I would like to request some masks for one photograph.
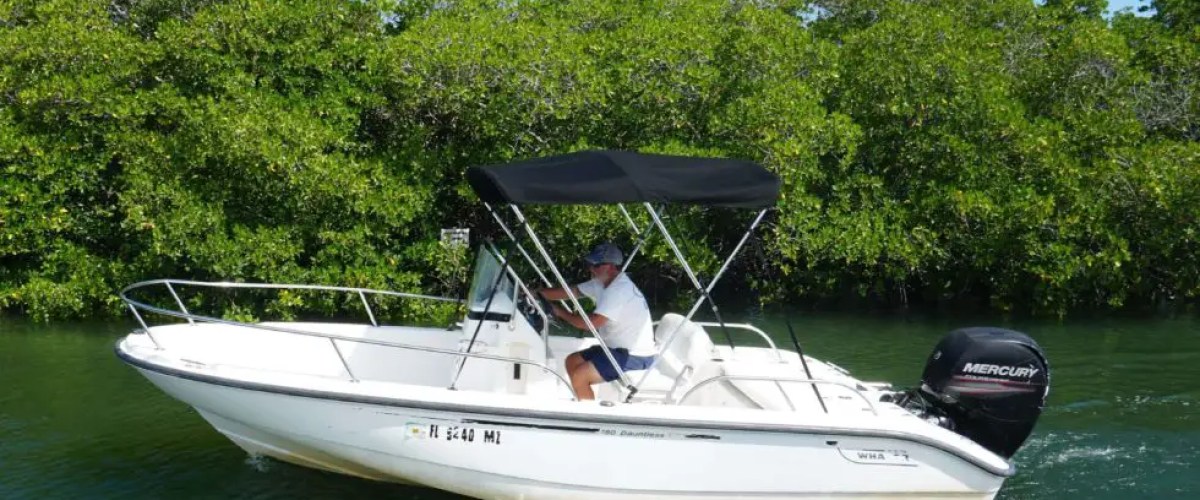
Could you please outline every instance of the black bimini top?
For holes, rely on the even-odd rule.
[[[756,163],[740,160],[676,156],[620,151],[582,151],[572,153],[532,159],[497,165],[470,167],[466,178],[477,195],[487,203],[535,204],[602,204],[638,202],[692,204],[744,208],[765,208],[775,204],[780,188],[779,177]]]

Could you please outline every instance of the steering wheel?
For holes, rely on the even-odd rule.
[[[535,297],[539,305],[546,315],[549,326],[556,326],[558,322],[557,318],[554,314],[554,310],[551,301],[543,296],[538,292]]]
[[[557,325],[557,319],[553,314],[551,302],[539,293],[535,292],[527,296],[526,301],[521,305],[520,309],[534,330],[541,333],[543,325],[543,319],[537,310],[539,305],[546,314],[545,321],[547,322],[546,326],[552,327]]]

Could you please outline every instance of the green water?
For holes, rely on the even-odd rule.
[[[808,353],[840,364],[861,378],[911,384],[918,378],[925,358],[940,336],[954,327],[984,324],[1013,327],[1031,334],[1045,349],[1051,363],[1052,387],[1047,409],[1030,440],[1017,455],[1018,475],[1007,482],[1000,498],[1200,498],[1200,319],[1071,321],[1064,323],[1027,323],[904,316],[879,317],[796,314],[792,321]],[[35,324],[0,317],[0,498],[455,498],[439,491],[366,481],[301,468],[267,459],[252,459],[213,430],[187,406],[165,396],[113,355],[112,344],[133,326],[132,322]],[[775,333],[781,345],[791,345],[780,318],[757,318],[756,323]]]

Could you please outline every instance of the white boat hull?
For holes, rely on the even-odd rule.
[[[1005,479],[941,450],[905,440],[826,433],[804,433],[678,425],[638,425],[600,417],[569,420],[510,414],[470,413],[327,398],[285,390],[275,392],[259,387],[238,387],[133,363],[146,377],[165,392],[197,409],[210,424],[248,452],[307,466],[370,479],[416,483],[479,498],[898,498],[903,497],[992,498]]]

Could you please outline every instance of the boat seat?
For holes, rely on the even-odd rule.
[[[667,313],[662,318],[654,333],[655,344],[661,355],[656,368],[666,376],[673,379],[683,376],[689,367],[693,370],[700,363],[711,360],[714,345],[707,333],[703,328],[675,313]],[[674,331],[674,339],[669,338]],[[669,339],[671,344],[664,345]]]
[[[658,358],[650,372],[645,374],[643,370],[632,370],[626,371],[635,384],[644,377],[634,401],[670,403],[678,392],[692,381],[699,366],[713,359],[714,345],[706,331],[699,325],[687,320],[681,315],[667,312],[657,324],[653,335]],[[626,390],[617,379],[607,384],[614,400],[619,400],[625,398]],[[664,345],[677,327],[678,329],[669,345]]]
[[[639,392],[639,398],[661,398],[669,402],[679,388],[684,387],[691,381],[698,366],[711,360],[714,346],[705,330],[696,324],[675,313],[668,313],[663,316],[654,332],[655,347],[660,353],[659,358]],[[675,337],[666,344],[673,332]]]

